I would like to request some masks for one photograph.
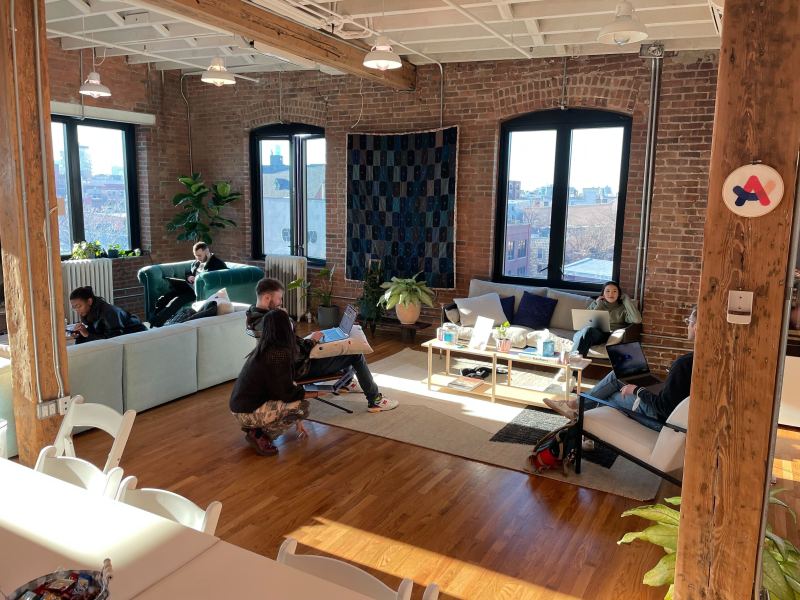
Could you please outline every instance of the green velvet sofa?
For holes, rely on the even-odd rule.
[[[247,304],[254,304],[256,300],[255,287],[257,282],[264,277],[264,271],[256,266],[228,262],[228,269],[203,273],[198,276],[195,283],[196,296],[198,300],[204,300],[220,289],[226,288],[231,301]],[[190,269],[192,261],[173,262],[147,266],[139,270],[138,279],[144,288],[145,320],[150,321],[155,311],[155,304],[158,298],[170,291],[170,285],[163,277],[172,277],[183,278]]]

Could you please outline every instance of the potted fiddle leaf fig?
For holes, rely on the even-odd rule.
[[[218,182],[209,187],[204,183],[199,173],[195,173],[190,176],[180,177],[179,181],[185,186],[186,191],[175,195],[172,200],[174,206],[181,207],[181,211],[166,225],[168,231],[181,231],[177,237],[178,241],[201,241],[212,244],[212,231],[236,226],[235,221],[221,216],[222,208],[241,197],[241,193],[232,190],[230,183],[226,182]],[[211,198],[205,199],[210,192]]]
[[[391,281],[383,283],[381,286],[385,291],[378,303],[387,310],[395,309],[398,318],[401,324],[412,325],[418,320],[422,304],[433,308],[434,293],[423,280],[418,282],[417,278],[421,272],[410,278],[402,278],[392,277]]]

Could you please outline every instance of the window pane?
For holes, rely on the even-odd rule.
[[[125,163],[125,132],[120,129],[79,125],[77,129],[85,237],[87,241],[99,241],[104,248],[116,243],[123,249],[130,249],[128,214],[128,192]]]
[[[564,280],[602,283],[612,278],[617,213],[623,137],[623,127],[572,130],[567,218],[564,253]]]
[[[548,265],[556,138],[556,130],[512,132],[510,136],[506,223],[506,253],[503,274],[513,276],[546,278]],[[515,243],[518,252],[514,252]]]
[[[263,234],[262,247],[265,254],[291,255],[292,238],[291,231],[291,207],[290,200],[293,190],[293,182],[291,164],[290,142],[286,140],[260,140],[261,174],[262,230]]]
[[[326,142],[324,137],[306,140],[306,213],[307,217],[306,252],[309,258],[325,260],[326,256],[326,205],[325,190],[326,168]]]
[[[55,189],[59,207],[58,216],[58,230],[60,251],[61,255],[71,254],[72,240],[70,216],[70,204],[68,170],[68,163],[66,149],[66,127],[64,123],[52,122],[51,127],[53,150],[55,182]]]

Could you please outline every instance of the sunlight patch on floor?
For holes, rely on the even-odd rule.
[[[500,573],[421,548],[378,535],[325,518],[315,517],[314,524],[303,526],[288,534],[300,543],[335,557],[400,578],[407,577],[413,579],[416,585],[424,586],[432,582],[437,583],[441,592],[451,598],[529,600],[544,598],[555,600],[569,600],[577,597],[549,589]]]

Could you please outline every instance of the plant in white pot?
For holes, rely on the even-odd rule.
[[[433,308],[434,292],[428,287],[424,281],[416,281],[421,272],[410,278],[402,278],[392,277],[391,281],[383,283],[381,286],[385,291],[378,304],[388,310],[395,309],[399,321],[403,324],[412,325],[418,320],[422,304]]]

